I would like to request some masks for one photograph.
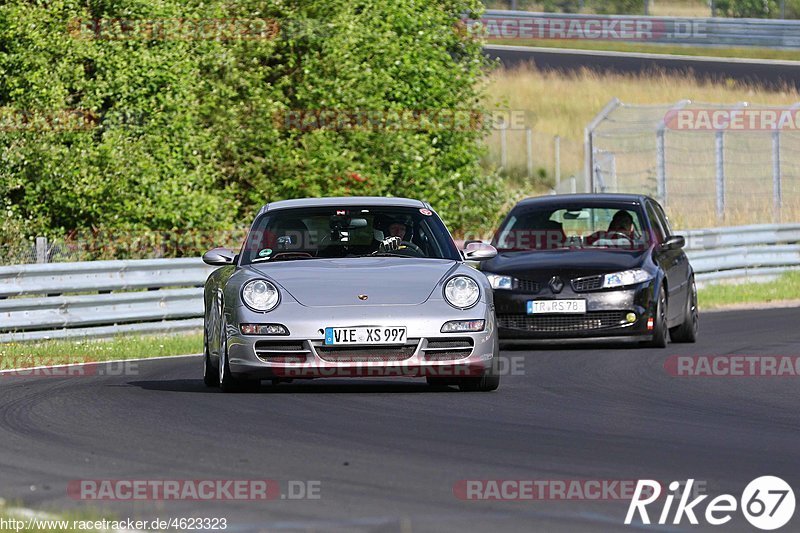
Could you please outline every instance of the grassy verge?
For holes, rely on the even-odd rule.
[[[75,511],[54,513],[42,513],[34,510],[35,517],[28,512],[23,512],[17,507],[7,505],[0,498],[0,522],[3,526],[0,531],[29,532],[51,532],[56,531],[60,532],[73,533],[89,531],[109,531],[103,528],[102,517],[96,514]],[[113,519],[107,519],[106,525]]]
[[[778,60],[787,60],[800,61],[800,52],[792,50],[782,50],[748,47],[726,48],[653,44],[645,43],[633,43],[610,41],[569,40],[545,39],[490,39],[489,44],[554,48],[561,48],[575,50],[602,51],[636,53],[664,54],[706,57]]]
[[[606,126],[630,124],[631,134],[603,134],[597,141],[597,147],[612,153],[620,190],[655,192],[656,161],[656,128],[668,110],[681,100],[727,104],[746,102],[777,107],[788,107],[800,101],[798,89],[769,90],[736,82],[716,83],[658,72],[641,75],[604,74],[587,70],[572,73],[544,72],[529,68],[500,69],[492,73],[487,93],[488,107],[526,112],[526,126],[533,128],[532,149],[534,168],[541,169],[555,182],[555,136],[560,136],[560,174],[563,181],[575,176],[582,181],[584,158],[583,132],[585,127],[612,98],[617,97],[626,104]],[[667,209],[678,229],[717,226],[715,186],[716,171],[714,134],[687,132],[669,132],[667,143],[667,174],[671,184]],[[761,223],[773,220],[772,191],[772,147],[770,134],[744,132],[726,136],[726,176],[730,191],[724,225]],[[798,165],[797,134],[789,131],[784,140],[784,222],[800,219],[800,188],[795,186],[795,169]],[[509,174],[526,174],[527,137],[524,128],[507,130],[505,137]],[[487,138],[489,166],[500,167],[503,137],[500,131],[492,131]],[[517,197],[542,193],[542,180],[528,179]]]
[[[86,362],[99,362],[113,360],[179,355],[200,353],[202,349],[202,334],[194,333],[183,333],[166,336],[122,336],[105,340],[56,340],[50,341],[0,344],[0,370],[4,369]]]
[[[775,281],[763,283],[733,284],[719,284],[708,286],[698,290],[699,306],[703,309],[716,309],[738,304],[759,303],[767,303],[791,300],[800,300],[800,272],[791,272],[785,274]]]

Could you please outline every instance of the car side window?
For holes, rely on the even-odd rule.
[[[657,217],[664,230],[666,236],[668,237],[673,234],[672,229],[670,225],[669,220],[660,204],[656,203],[654,205]]]
[[[646,209],[649,220],[655,234],[655,238],[656,242],[660,244],[664,241],[665,237],[665,232],[659,219],[657,212],[652,203],[648,201],[646,204]]]

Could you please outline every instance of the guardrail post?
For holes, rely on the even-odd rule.
[[[781,134],[780,129],[776,129],[773,133],[772,140],[773,183],[773,193],[774,215],[774,219],[776,223],[781,221],[782,199],[781,152]]]
[[[717,218],[722,221],[725,216],[725,179],[724,156],[724,131],[718,130],[715,135],[716,137],[716,146],[715,150],[716,156],[716,206]]]
[[[36,263],[42,264],[48,262],[48,253],[47,255],[48,247],[48,242],[46,237],[36,237],[35,245],[36,249]]]

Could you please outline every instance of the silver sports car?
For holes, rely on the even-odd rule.
[[[224,392],[257,390],[262,379],[275,383],[301,378],[338,377],[425,377],[432,386],[458,385],[461,390],[492,391],[500,385],[497,369],[498,344],[492,290],[485,276],[465,264],[465,260],[480,261],[496,256],[494,247],[475,242],[460,253],[442,221],[427,203],[411,199],[357,197],[278,201],[264,206],[258,214],[239,253],[219,247],[204,254],[205,263],[222,267],[211,273],[205,285],[204,380],[207,386],[219,386]]]

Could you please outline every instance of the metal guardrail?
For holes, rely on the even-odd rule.
[[[4,266],[0,268],[0,342],[66,338],[107,337],[115,334],[194,330],[202,327],[203,301],[203,284],[214,268],[206,265],[198,258],[182,259],[132,260]],[[686,250],[700,284],[732,279],[763,280],[800,267],[800,224],[762,225],[685,231],[687,242]]]
[[[524,39],[557,39],[610,40],[624,42],[703,46],[741,46],[792,49],[800,49],[800,21],[793,20],[653,17],[622,15],[596,15],[549,13],[497,10],[487,10],[481,19],[489,39],[515,40]],[[475,21],[467,21],[469,26]]]
[[[695,271],[697,284],[701,286],[706,284],[728,280],[765,281],[775,278],[786,271],[800,270],[800,224],[765,224],[758,225],[696,230],[684,232],[687,240],[686,252]]]
[[[143,333],[157,331],[176,331],[202,328],[203,284],[214,268],[204,264],[199,258],[132,260],[0,266],[0,342],[86,337],[103,337],[121,333]]]

